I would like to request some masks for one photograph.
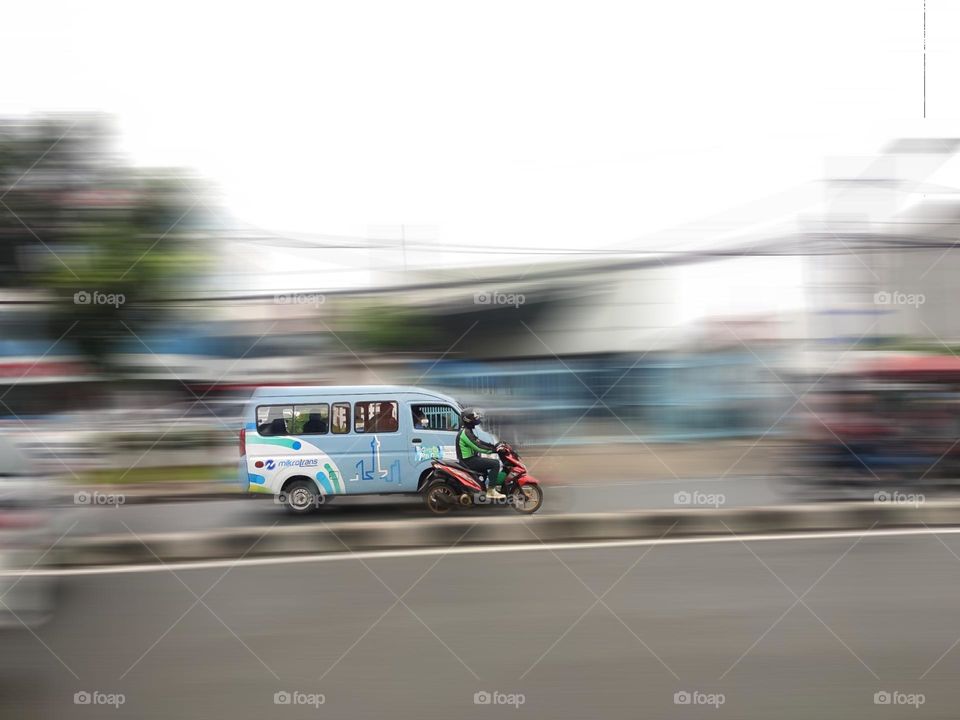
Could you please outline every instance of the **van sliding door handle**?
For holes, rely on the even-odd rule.
[[[411,442],[417,444],[421,443],[423,441],[419,438],[412,438]]]

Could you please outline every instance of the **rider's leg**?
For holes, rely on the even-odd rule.
[[[464,464],[479,475],[484,491],[489,493],[492,489],[493,493],[497,493],[496,486],[499,474],[500,465],[499,460],[474,456],[463,461]]]
[[[487,477],[487,484],[488,488],[496,486],[499,475],[499,471],[500,465],[498,460],[490,458],[484,458],[483,460]]]
[[[487,487],[488,473],[489,466],[485,458],[475,455],[475,456],[462,460],[462,464],[469,468],[479,476],[480,484],[485,491]]]
[[[499,460],[491,458],[484,458],[483,461],[486,467],[487,478],[486,493],[489,497],[498,498],[503,497],[499,491],[498,487],[498,483],[500,468],[500,464]]]

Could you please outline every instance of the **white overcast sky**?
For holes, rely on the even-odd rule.
[[[684,1],[680,2],[375,1],[238,3],[36,2],[8,3],[0,27],[0,112],[87,109],[117,113],[126,148],[140,163],[183,164],[218,182],[235,214],[261,228],[364,236],[373,225],[425,226],[438,242],[481,247],[598,248],[646,238],[644,247],[660,247],[655,232],[821,178],[826,157],[871,155],[894,136],[959,135],[960,2],[927,0],[928,120],[923,120],[923,0]]]

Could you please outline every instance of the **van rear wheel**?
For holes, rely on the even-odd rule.
[[[322,503],[322,497],[317,490],[315,484],[307,480],[297,480],[290,484],[283,493],[284,504],[288,512],[298,515],[304,515],[312,512]]]

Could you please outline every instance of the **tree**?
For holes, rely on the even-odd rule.
[[[348,327],[351,346],[370,352],[430,352],[443,343],[444,333],[425,311],[385,302],[369,301],[357,301],[350,306]]]
[[[191,283],[205,267],[206,257],[199,240],[212,221],[200,198],[202,189],[196,182],[182,179],[174,169],[133,168],[114,148],[116,138],[111,123],[101,115],[74,117],[45,117],[29,120],[0,120],[0,287],[34,290],[50,302],[46,331],[52,342],[61,337],[101,370],[109,370],[118,348],[136,340],[158,324],[169,320],[169,304],[159,301]]]

